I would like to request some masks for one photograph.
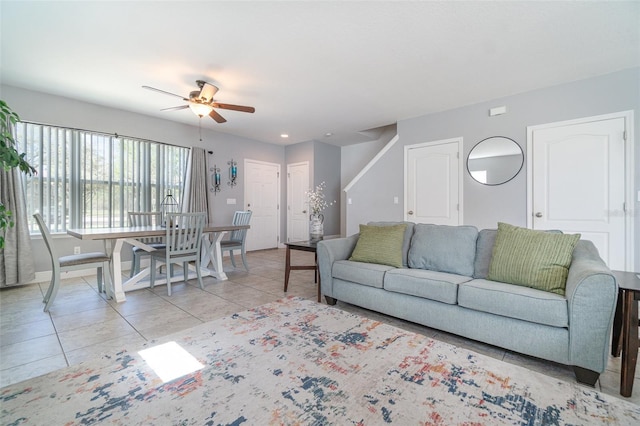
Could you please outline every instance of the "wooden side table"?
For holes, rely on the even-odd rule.
[[[299,242],[289,242],[285,243],[286,247],[286,266],[285,271],[284,292],[287,292],[288,288],[289,278],[291,270],[314,270],[314,280],[317,284],[317,299],[319,303],[321,300],[321,289],[319,273],[317,262],[317,241],[301,241]],[[314,252],[314,265],[300,265],[292,266],[290,260],[291,250],[296,250],[310,252]]]
[[[618,285],[619,289],[612,334],[612,357],[618,357],[622,353],[620,392],[622,396],[629,397],[632,395],[638,352],[639,343],[638,328],[639,324],[638,319],[638,305],[637,301],[640,300],[640,279],[637,273],[618,271],[612,271]]]

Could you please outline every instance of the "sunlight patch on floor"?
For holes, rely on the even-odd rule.
[[[194,372],[205,367],[199,361],[177,343],[172,341],[143,350],[139,351],[139,354],[161,379],[165,383]]]

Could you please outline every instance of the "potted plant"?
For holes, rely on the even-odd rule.
[[[16,143],[11,132],[11,127],[19,121],[19,116],[9,107],[5,101],[0,100],[0,166],[4,172],[17,167],[23,172],[29,175],[37,173],[35,169],[24,159],[25,153],[20,154],[16,149]],[[5,241],[4,236],[7,228],[15,226],[12,217],[12,212],[9,210],[0,201],[0,249],[4,249]]]
[[[310,240],[315,241],[323,238],[323,227],[324,217],[321,212],[329,206],[333,205],[335,201],[328,203],[325,198],[324,192],[325,186],[325,182],[323,181],[313,190],[307,191],[310,212]]]

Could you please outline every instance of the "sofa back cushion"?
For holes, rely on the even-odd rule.
[[[392,266],[398,268],[402,268],[402,246],[406,228],[406,224],[401,224],[390,226],[374,226],[359,224],[360,234],[358,240],[349,260],[353,261]]]
[[[382,221],[379,222],[369,222],[368,225],[371,226],[385,226],[406,225],[405,233],[404,235],[402,247],[402,267],[407,268],[408,266],[408,253],[412,238],[414,230],[414,222],[400,222]]]
[[[565,234],[540,231],[517,227],[506,223],[499,223],[488,276],[489,280],[497,281],[530,287],[563,295],[565,294],[566,282],[574,248],[580,238],[580,234]]]
[[[484,229],[479,231],[476,246],[476,253],[474,265],[474,272],[473,277],[477,279],[486,279],[488,275],[492,256],[492,252],[497,234],[497,229]]]
[[[417,268],[463,275],[471,277],[474,273],[474,263],[476,251],[476,242],[478,235],[478,229],[472,226],[455,226],[424,224],[416,224],[409,252],[408,265],[412,268]]]

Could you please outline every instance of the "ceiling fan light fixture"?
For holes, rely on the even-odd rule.
[[[199,103],[193,102],[189,102],[189,107],[197,116],[202,117],[209,115],[213,109],[214,108],[210,105]]]
[[[255,108],[250,106],[246,106],[222,103],[214,101],[213,96],[217,93],[218,88],[202,80],[195,81],[201,90],[191,91],[188,99],[179,95],[149,86],[142,86],[143,88],[168,95],[178,97],[187,102],[186,104],[180,106],[162,109],[162,111],[179,110],[190,108],[199,118],[203,118],[204,116],[208,116],[216,122],[221,124],[228,121],[215,110],[220,109],[251,113],[255,113]]]

